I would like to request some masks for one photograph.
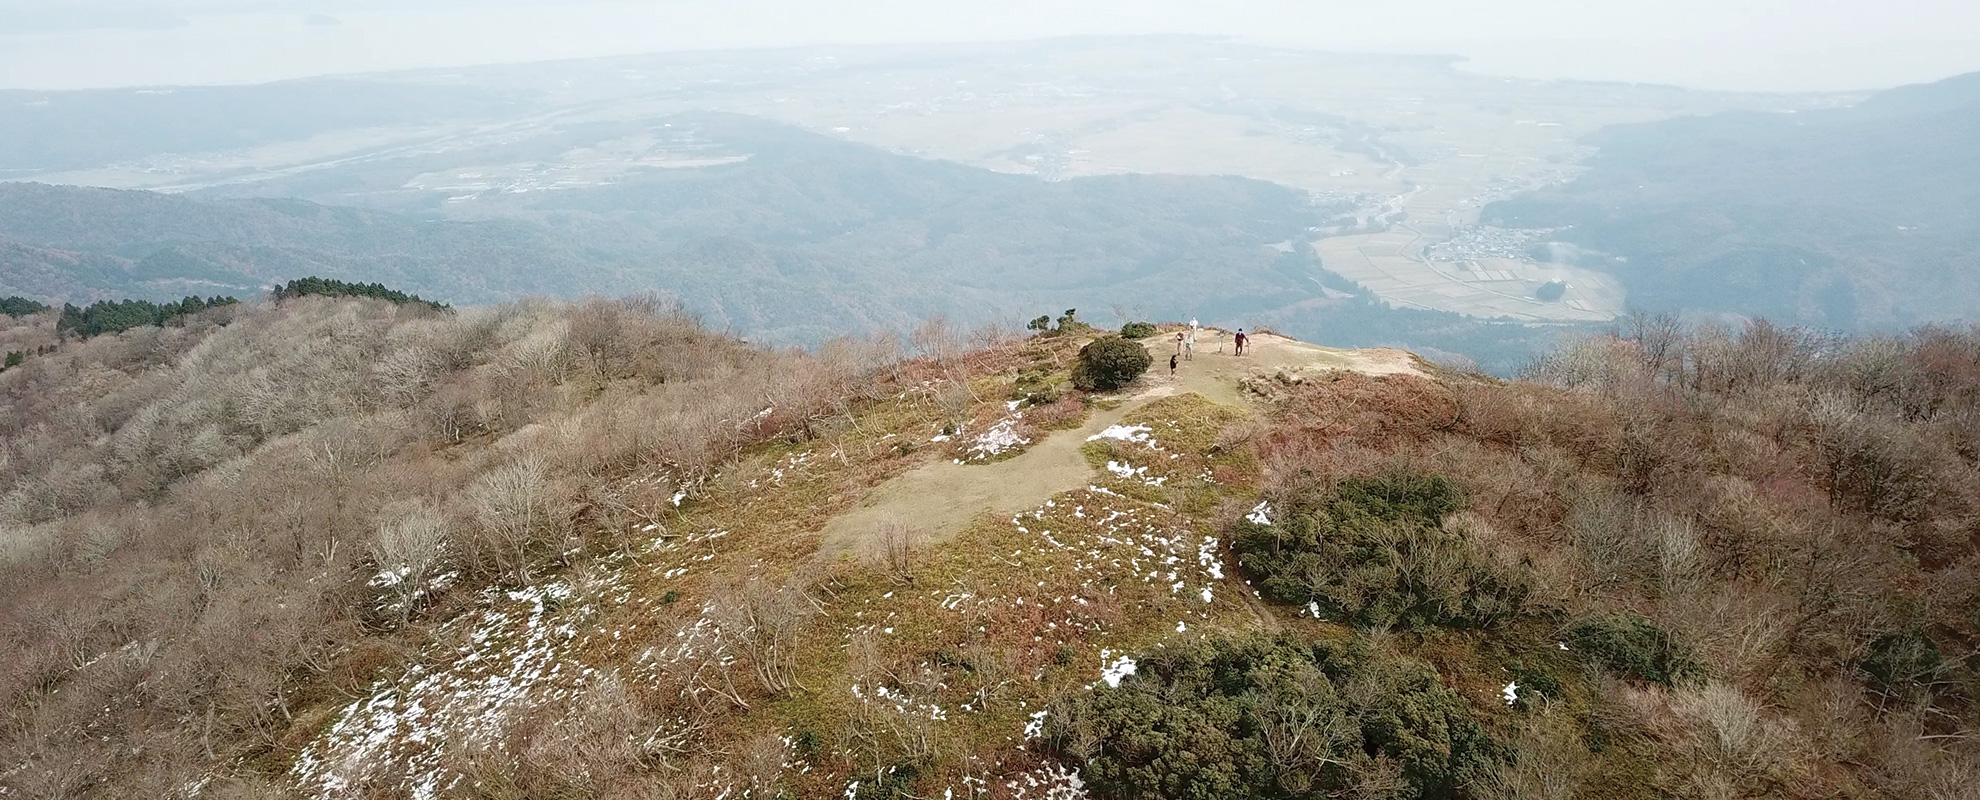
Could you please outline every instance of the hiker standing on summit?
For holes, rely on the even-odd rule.
[[[1234,355],[1243,356],[1247,343],[1247,337],[1242,328],[1239,328],[1235,334],[1234,339]]]

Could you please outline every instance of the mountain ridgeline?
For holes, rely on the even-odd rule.
[[[1692,330],[1658,317],[1562,348],[1515,382],[1441,372],[1403,354],[1329,350],[1258,332],[1246,357],[1199,347],[1174,378],[1137,357],[1120,386],[1090,382],[1095,343],[1138,345],[1076,321],[969,345],[936,320],[909,338],[841,339],[809,352],[744,344],[655,299],[532,301],[444,312],[339,285],[273,302],[194,310],[164,325],[54,342],[52,312],[0,317],[0,346],[38,340],[37,355],[0,372],[0,648],[0,796],[31,797],[463,798],[736,796],[814,798],[1014,797],[1455,800],[1544,797],[1937,797],[1975,785],[1980,585],[1973,567],[1980,494],[1980,331],[1926,330],[1895,338],[1851,339],[1768,325]],[[921,513],[835,529],[876,504]],[[1016,510],[937,517],[1022,492]],[[1164,326],[1138,343],[1164,349],[1183,326]],[[969,486],[923,497],[900,485]]]

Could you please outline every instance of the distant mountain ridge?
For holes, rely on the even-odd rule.
[[[0,256],[0,291],[51,301],[251,293],[302,275],[387,284],[440,301],[472,305],[537,295],[668,293],[712,323],[763,341],[813,343],[844,333],[902,329],[938,313],[959,324],[1013,323],[1050,310],[1119,308],[1139,318],[1218,320],[1234,327],[1268,325],[1303,337],[1354,346],[1390,345],[1464,355],[1507,373],[1551,338],[1550,332],[1432,312],[1389,309],[1328,272],[1298,243],[1328,208],[1294,188],[1241,177],[1129,174],[1054,181],[900,154],[749,117],[708,113],[602,124],[575,137],[587,141],[685,129],[747,159],[712,166],[638,169],[588,186],[495,187],[461,203],[406,176],[480,171],[471,155],[447,154],[328,169],[184,195],[26,184],[0,184],[0,238],[89,260],[88,270],[54,270],[52,254]],[[569,145],[555,139],[509,155],[524,161]],[[1323,297],[1322,283],[1358,296],[1352,301]],[[312,202],[337,198],[365,201],[363,208]]]
[[[1486,221],[1514,227],[1563,227],[1564,241],[1613,257],[1600,263],[1623,277],[1637,306],[1740,313],[1835,328],[1896,327],[1934,320],[1972,319],[1980,288],[1980,259],[1972,247],[1980,228],[1980,73],[1881,93],[1853,107],[1796,114],[1733,113],[1606,129],[1589,140],[1600,148],[1587,173],[1572,183],[1495,204],[1486,210]]]
[[[118,296],[163,297],[184,293],[186,286],[203,286],[205,291],[253,291],[274,282],[311,273],[394,282],[420,290],[484,302],[525,293],[573,294],[608,288],[613,283],[599,259],[581,259],[570,254],[546,232],[525,224],[500,221],[440,221],[290,200],[207,201],[155,193],[17,183],[0,183],[0,237],[20,244],[0,255],[0,290],[61,300]],[[57,251],[88,269],[52,272],[45,268]]]
[[[489,191],[469,203],[436,206],[443,193],[405,189],[404,169],[451,169],[447,154],[421,161],[336,169],[182,196],[22,184],[0,185],[0,234],[31,245],[96,254],[130,264],[98,275],[94,288],[173,297],[187,280],[245,290],[303,274],[383,282],[456,303],[493,302],[525,294],[672,292],[722,323],[771,339],[814,340],[848,330],[894,327],[931,312],[979,322],[987,316],[1117,300],[1162,308],[1170,316],[1260,313],[1311,299],[1310,280],[1272,268],[1279,254],[1266,245],[1299,237],[1317,213],[1303,192],[1263,181],[1213,176],[1121,175],[1054,182],[894,153],[752,118],[708,113],[621,124],[585,135],[635,135],[665,127],[691,129],[750,157],[741,163],[686,169],[646,169],[598,185],[522,192]],[[348,195],[366,198],[366,209],[309,202]],[[14,292],[49,296],[55,293],[10,280]]]

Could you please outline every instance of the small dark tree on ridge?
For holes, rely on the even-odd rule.
[[[1089,391],[1110,391],[1132,383],[1150,367],[1153,360],[1147,349],[1137,342],[1115,336],[1106,336],[1091,342],[1081,349],[1072,378],[1078,388]]]

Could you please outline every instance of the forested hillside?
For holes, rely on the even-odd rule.
[[[0,249],[0,291],[64,300],[137,296],[156,300],[191,293],[254,293],[269,285],[309,274],[384,282],[450,298],[485,302],[532,293],[572,295],[617,285],[612,259],[574,252],[566,242],[538,226],[509,222],[446,222],[360,209],[328,207],[300,201],[205,202],[164,194],[34,184],[0,183],[0,236],[33,245]]]
[[[1980,267],[1971,245],[1980,232],[1980,74],[1892,90],[1850,108],[1790,114],[1732,113],[1605,129],[1588,140],[1601,149],[1577,181],[1492,205],[1484,215],[1490,224],[1543,228],[1572,226],[1556,236],[1591,252],[1580,257],[1622,276],[1637,308],[1738,313],[1841,329],[1878,328],[1974,318],[1973,298],[1980,297]]]
[[[20,797],[599,798],[740,797],[1962,798],[1980,778],[1973,731],[1980,688],[1980,331],[1924,330],[1898,338],[1843,339],[1770,325],[1694,330],[1654,317],[1562,349],[1518,382],[1441,373],[1403,355],[1328,351],[1261,334],[1245,359],[1202,346],[1174,380],[1158,370],[1115,392],[1078,391],[1074,366],[1095,331],[1070,317],[1028,339],[928,322],[908,339],[840,340],[806,354],[749,347],[651,300],[534,302],[456,311],[368,298],[305,297],[194,313],[180,323],[70,341],[0,377],[0,643],[0,790]],[[1023,491],[1026,510],[936,521],[996,493]],[[48,334],[46,311],[0,319],[6,342]],[[887,489],[911,478],[970,489],[927,497]],[[850,525],[876,503],[920,512]]]

